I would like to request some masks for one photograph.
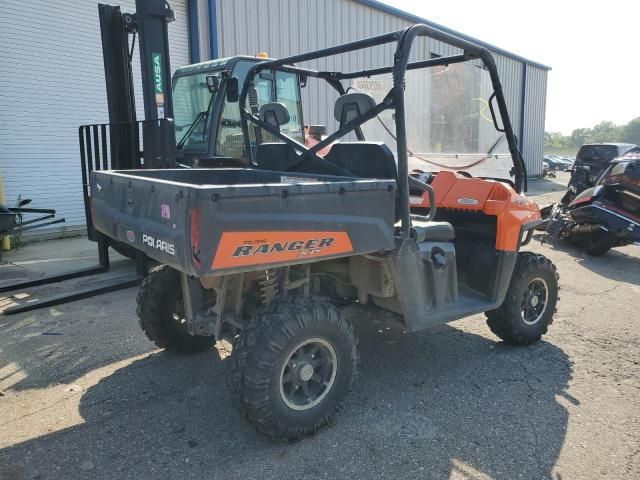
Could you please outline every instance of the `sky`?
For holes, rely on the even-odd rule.
[[[506,0],[458,0],[438,1],[404,0],[382,0],[387,4],[456,30],[552,68],[548,76],[548,83],[545,131],[560,131],[567,136],[575,128],[590,127],[602,121],[610,121],[616,124],[623,124],[640,115],[640,63],[637,59],[640,45],[640,0],[553,0],[520,1]]]

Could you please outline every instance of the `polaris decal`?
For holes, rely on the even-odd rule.
[[[142,238],[142,243],[161,252],[174,256],[175,254],[175,248],[174,244],[164,240],[156,238],[150,235],[143,233]]]
[[[353,252],[353,247],[347,232],[296,232],[286,231],[284,232],[225,232],[222,236],[212,264],[212,268],[229,268],[234,267],[274,263]]]

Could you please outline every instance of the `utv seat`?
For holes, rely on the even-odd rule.
[[[397,170],[394,156],[390,149],[384,144],[380,142],[345,142],[343,143],[336,143],[325,157],[326,160],[349,172],[355,177],[387,179],[397,179]]]
[[[455,231],[453,227],[449,222],[437,221],[422,221],[412,220],[411,236],[419,243],[424,241],[443,242],[453,241],[455,238]]]
[[[397,170],[394,155],[387,146],[379,142],[346,142],[334,144],[323,161],[311,156],[298,163],[300,156],[292,145],[282,142],[267,142],[257,145],[256,160],[260,169],[343,176],[347,175],[364,178],[397,179]],[[340,123],[341,128],[345,123],[375,107],[376,102],[370,95],[363,93],[349,93],[338,98],[334,108],[334,116]],[[289,112],[283,104],[274,102],[261,106],[259,113],[261,120],[278,129],[290,120]]]
[[[285,171],[323,175],[345,176],[347,173],[336,165],[327,161],[323,162],[313,157],[309,157],[299,164],[297,163],[300,157],[292,145],[285,143],[262,143],[257,146],[256,155],[256,161],[259,169],[264,170]]]
[[[372,142],[361,141],[357,142],[344,142],[334,144],[325,158],[332,163],[345,170],[349,171],[353,176],[365,178],[397,179],[397,169],[395,159],[390,149],[384,144],[380,142]],[[376,101],[371,95],[357,92],[344,94],[337,99],[334,108],[334,118],[340,123],[340,128],[360,115],[364,114],[376,107]]]
[[[299,164],[296,164],[300,157],[293,146],[284,142],[263,142],[257,146],[256,155],[256,161],[259,168],[264,170],[287,171],[306,173],[312,173],[328,175],[345,175],[345,172],[335,167],[330,162],[323,162],[313,157],[309,157]],[[274,102],[262,105],[259,111],[259,115],[261,120],[277,129],[279,132],[281,126],[290,122],[290,114],[284,104]],[[296,165],[292,169],[291,165]]]
[[[290,115],[285,105],[281,103],[273,102],[262,105],[259,110],[259,119],[280,131],[280,126],[287,124],[290,120]]]

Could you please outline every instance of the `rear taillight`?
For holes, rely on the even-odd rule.
[[[190,232],[192,257],[195,267],[200,267],[201,262],[200,259],[200,231],[201,213],[200,209],[194,209],[191,213],[191,228]]]

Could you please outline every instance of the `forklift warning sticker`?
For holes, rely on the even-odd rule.
[[[227,268],[292,261],[352,252],[353,248],[350,238],[346,232],[295,232],[291,231],[275,232],[227,232],[223,233],[212,264],[212,268]]]

